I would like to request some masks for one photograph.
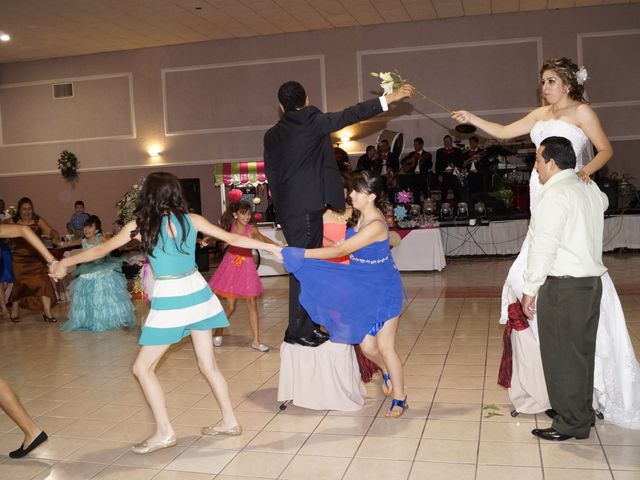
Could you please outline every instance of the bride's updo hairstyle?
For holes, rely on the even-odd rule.
[[[577,74],[579,67],[569,59],[565,57],[560,58],[553,58],[545,61],[540,71],[540,78],[545,71],[551,70],[555,72],[565,85],[569,86],[569,97],[582,103],[588,103],[584,96],[585,88],[578,81]]]

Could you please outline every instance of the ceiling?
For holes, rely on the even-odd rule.
[[[11,42],[0,42],[0,63],[4,63],[197,42],[203,41],[337,28],[477,15],[638,2],[640,0],[0,0],[0,33],[6,32],[12,36]]]

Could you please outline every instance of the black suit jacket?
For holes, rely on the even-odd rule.
[[[436,165],[435,169],[436,173],[440,174],[444,172],[449,165],[454,166],[459,168],[463,167],[464,160],[463,155],[461,149],[453,147],[447,152],[445,148],[441,148],[436,151]]]
[[[286,112],[277,124],[267,131],[264,137],[264,155],[265,169],[276,212],[276,218],[281,221],[315,211],[322,211],[327,204],[339,210],[345,210],[345,200],[342,180],[336,162],[329,134],[347,126],[372,117],[382,112],[381,101],[377,98],[356,104],[340,112],[324,113],[314,106],[307,106],[299,110]]]
[[[431,153],[427,152],[423,150],[421,154],[417,164],[420,168],[420,174],[425,174],[432,170],[433,165]],[[401,166],[405,165],[405,163],[411,162],[416,152],[414,151],[404,156],[400,162]],[[415,173],[415,166],[412,172],[408,173]]]

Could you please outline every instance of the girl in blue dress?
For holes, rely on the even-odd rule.
[[[386,221],[378,207],[382,196],[382,179],[367,172],[361,172],[352,178],[350,196],[353,208],[357,213],[357,222],[354,228],[348,228],[344,243],[331,247],[311,249],[287,247],[283,250],[285,266],[301,283],[300,302],[314,322],[323,325],[329,333],[331,342],[359,344],[364,354],[383,369],[383,393],[387,396],[393,396],[390,409],[385,416],[394,418],[401,416],[407,407],[407,400],[405,395],[402,363],[395,349],[395,340],[399,316],[402,310],[402,285],[400,275],[391,256]],[[350,261],[348,265],[323,260],[349,255]]]
[[[134,362],[133,371],[152,410],[157,425],[153,435],[143,442],[132,447],[133,453],[144,454],[176,445],[177,440],[167,412],[164,394],[155,372],[158,363],[171,345],[190,335],[200,371],[205,376],[222,411],[222,420],[216,425],[203,427],[202,433],[206,435],[240,435],[242,431],[234,413],[227,383],[217,365],[213,354],[212,329],[229,325],[222,306],[198,270],[195,261],[196,235],[198,231],[235,246],[253,249],[261,249],[279,255],[282,248],[225,231],[196,214],[189,214],[179,181],[174,175],[167,173],[153,173],[146,177],[138,198],[135,213],[136,219],[126,224],[120,232],[111,239],[79,254],[66,258],[52,269],[52,275],[57,278],[64,277],[68,266],[97,259],[135,239],[139,240],[150,261],[155,277],[149,314],[143,327],[139,341],[141,348]]]
[[[122,273],[121,268],[122,261],[111,257],[107,255],[92,261],[84,263],[74,271],[75,279],[70,286],[72,300],[67,322],[62,325],[61,330],[66,331],[82,330],[94,332],[99,332],[126,327],[130,328],[136,325],[135,309],[130,298],[125,277]],[[83,230],[84,239],[76,241],[85,249],[94,248],[103,242],[100,219],[95,215],[90,215],[84,223]],[[65,246],[72,245],[77,242],[67,242]]]

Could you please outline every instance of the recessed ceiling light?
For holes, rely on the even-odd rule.
[[[0,41],[6,42],[10,40],[11,39],[10,35],[6,34],[0,34]]]

